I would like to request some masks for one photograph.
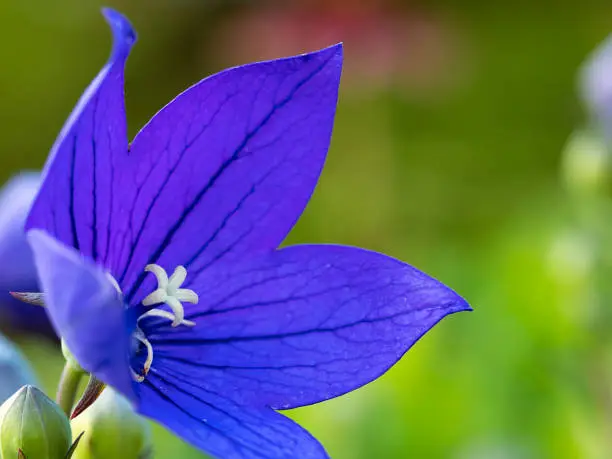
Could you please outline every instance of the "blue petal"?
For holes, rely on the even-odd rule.
[[[612,142],[612,35],[610,35],[595,51],[589,58],[582,69],[580,83],[583,96],[587,105],[606,138],[607,142]]]
[[[16,300],[8,293],[11,291],[25,291],[34,292],[39,291],[37,275],[30,247],[26,240],[24,229],[25,221],[41,183],[40,174],[36,172],[22,172],[9,180],[0,192],[0,320],[7,320],[12,328],[23,329],[51,334],[51,328],[43,308],[24,303]]]
[[[126,310],[117,291],[103,270],[71,248],[64,245],[41,230],[31,230],[26,237],[32,247],[39,276],[44,291],[47,310],[53,325],[83,369],[93,374],[106,383],[113,386],[127,396],[133,399],[133,391],[128,364],[130,328],[127,323]]]
[[[33,260],[31,250],[26,240],[24,230],[25,220],[41,182],[39,173],[31,172],[22,173],[11,178],[2,189],[0,196],[0,265],[4,270],[0,279],[2,286],[8,286],[6,290],[35,289],[37,285],[36,271]]]
[[[117,215],[123,202],[117,184],[119,173],[124,169],[128,150],[124,104],[123,75],[125,61],[135,40],[135,35],[128,21],[118,13],[111,10],[103,10],[113,34],[114,42],[111,58],[84,93],[62,130],[52,149],[44,171],[44,180],[27,222],[27,229],[37,228],[44,230],[60,241],[79,250],[80,252],[104,263],[112,252],[110,240],[116,226]]]
[[[414,268],[390,257],[357,248],[315,245],[290,247],[250,261],[219,266],[186,284],[198,293],[200,301],[198,305],[185,304],[186,318],[195,322],[195,327],[171,327],[167,320],[148,319],[140,323],[155,351],[154,367],[160,372],[180,372],[206,389],[227,394],[242,404],[286,409],[317,402],[344,394],[377,378],[390,368],[420,338],[439,321],[449,314],[470,309],[467,303],[449,288]]]
[[[36,381],[34,374],[28,363],[14,345],[1,335],[0,336],[0,405],[21,387],[28,384],[35,385]]]
[[[307,432],[289,419],[267,408],[259,409],[242,406],[226,397],[202,388],[198,381],[188,373],[172,372],[159,372],[153,369],[140,389],[141,413],[160,422],[188,442],[215,457],[226,459],[323,459],[329,458],[322,446]]]
[[[130,22],[120,13],[110,8],[103,8],[102,11],[112,31],[114,39],[111,63],[119,61],[123,61],[127,58],[132,45],[136,42],[137,36]]]
[[[310,54],[248,65],[224,71],[204,80],[186,91],[161,110],[136,137],[131,145],[130,156],[137,166],[121,187],[126,205],[125,229],[117,238],[118,253],[111,266],[130,304],[137,304],[154,287],[142,269],[148,264],[157,263],[169,271],[182,264],[192,271],[203,271],[219,260],[235,260],[255,252],[275,249],[298,219],[313,191],[324,163],[332,131],[342,63],[342,46],[338,45]]]

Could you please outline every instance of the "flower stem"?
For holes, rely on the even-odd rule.
[[[80,381],[83,375],[83,372],[67,363],[64,368],[60,380],[56,398],[58,404],[69,418],[75,402]]]

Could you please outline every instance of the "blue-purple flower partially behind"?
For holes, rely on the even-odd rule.
[[[592,117],[595,122],[598,132],[602,133],[607,143],[612,142],[612,34],[603,43],[599,45],[582,66],[579,79],[580,92]]]
[[[319,402],[351,391],[381,376],[429,329],[447,314],[470,309],[464,300],[442,284],[400,261],[362,249],[329,245],[304,245],[277,249],[306,206],[321,172],[331,135],[342,63],[341,44],[306,55],[229,69],[196,84],[160,110],[128,146],[123,95],[123,68],[136,35],[127,20],[114,11],[104,10],[115,37],[111,58],[80,100],[53,148],[27,226],[52,323],[83,368],[132,399],[139,412],[160,422],[187,441],[219,458],[325,458],[327,453],[305,430],[275,411]]]
[[[9,294],[9,290],[28,291],[36,291],[38,287],[38,279],[31,249],[26,239],[23,229],[27,217],[41,182],[39,172],[20,172],[12,177],[5,183],[0,191],[0,264],[1,268],[0,273],[0,327],[12,332],[34,332],[49,336],[53,334],[48,318],[42,308],[18,301]]]

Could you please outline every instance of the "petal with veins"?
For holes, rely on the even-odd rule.
[[[333,125],[342,61],[342,47],[338,45],[311,54],[242,66],[213,75],[185,91],[153,117],[131,143],[130,156],[135,166],[120,185],[126,204],[126,231],[118,232],[113,245],[118,251],[112,267],[130,305],[138,304],[154,287],[141,268],[148,264],[159,264],[167,269],[182,265],[194,276],[221,260],[237,260],[256,252],[276,249],[296,222],[314,190],[327,153]]]
[[[62,130],[52,149],[43,174],[43,182],[26,223],[26,229],[42,229],[63,243],[108,266],[113,254],[112,235],[121,228],[120,207],[124,205],[122,192],[117,183],[120,172],[127,167],[128,149],[124,103],[123,75],[124,65],[135,39],[135,34],[127,20],[119,14],[111,10],[105,10],[105,15],[111,27],[114,39],[113,51],[110,59],[84,93]]]
[[[142,320],[140,324],[155,349],[159,373],[180,371],[206,388],[221,392],[231,387],[231,396],[241,403],[283,409],[314,403],[344,394],[380,377],[420,338],[446,315],[470,309],[467,303],[453,291],[434,279],[406,264],[378,253],[343,246],[294,246],[248,261],[220,266],[198,279],[190,286],[200,292],[200,303],[185,309],[186,318],[195,322],[196,327],[171,329],[166,321],[153,317]]]
[[[292,421],[268,408],[256,408],[240,405],[223,395],[206,390],[190,374],[172,373],[161,374],[156,371],[154,363],[148,376],[141,386],[141,399],[140,412],[158,421],[175,432],[186,441],[216,457],[227,459],[327,459],[328,455],[320,444],[306,431]]]

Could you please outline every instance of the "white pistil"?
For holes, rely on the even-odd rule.
[[[153,311],[164,311],[157,308],[149,311],[139,318],[139,320],[145,317],[152,316],[163,317],[172,320],[172,327],[178,327],[179,325],[194,326],[194,322],[185,320],[184,308],[182,302],[197,304],[199,300],[198,296],[193,290],[180,288],[186,279],[187,273],[186,269],[182,266],[178,266],[169,279],[166,272],[161,266],[154,264],[150,264],[145,267],[145,271],[153,273],[157,279],[158,285],[157,289],[142,300],[142,306],[149,306],[164,303],[170,307],[172,314],[165,314],[153,313]]]

